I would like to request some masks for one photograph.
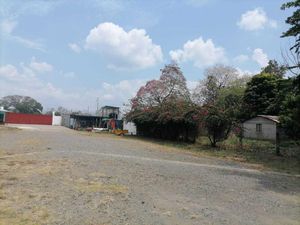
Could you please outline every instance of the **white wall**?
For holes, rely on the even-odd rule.
[[[255,117],[255,118],[248,120],[243,123],[244,133],[244,137],[249,138],[259,139],[276,140],[276,134],[277,126],[276,122],[263,118],[259,117]],[[256,124],[262,124],[262,130],[261,132],[257,132],[256,129]]]
[[[136,127],[134,123],[132,122],[126,122],[124,119],[123,124],[123,130],[128,130],[128,134],[132,135],[136,135],[137,131],[136,133]]]
[[[52,115],[52,125],[55,126],[61,126],[62,121],[62,117],[60,116],[55,116],[55,112],[53,112]]]

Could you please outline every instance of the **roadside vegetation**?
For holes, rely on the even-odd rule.
[[[251,168],[260,170],[273,171],[295,174],[300,174],[300,164],[299,145],[293,141],[286,141],[281,143],[281,151],[283,156],[278,156],[274,154],[275,150],[275,144],[269,141],[263,140],[258,140],[244,139],[243,148],[240,148],[239,138],[231,134],[228,139],[219,144],[217,148],[211,147],[209,139],[205,136],[200,137],[193,143],[177,142],[144,137],[127,136],[124,138],[133,139],[176,149],[180,151],[185,151],[200,157],[213,157],[247,164]]]
[[[226,154],[230,157],[229,150],[235,149],[234,154],[243,154],[246,161],[255,161],[255,159],[264,158],[260,160],[269,165],[275,164],[278,156],[278,163],[285,161],[289,157],[295,160],[300,154],[300,59],[299,55],[300,31],[299,23],[300,1],[296,0],[282,5],[282,11],[288,8],[296,10],[293,14],[285,20],[291,26],[281,37],[293,37],[295,41],[284,58],[285,63],[281,64],[275,60],[270,60],[267,66],[261,69],[259,73],[255,75],[244,74],[233,67],[218,64],[206,69],[203,78],[192,92],[188,91],[187,83],[183,73],[176,63],[167,64],[162,70],[159,79],[148,81],[130,101],[126,115],[126,120],[136,123],[138,135],[149,138],[155,138],[177,142],[182,142],[180,146],[192,146],[200,151],[204,149],[216,149],[217,155]],[[264,141],[254,140],[244,140],[243,122],[258,115],[267,115],[280,116],[280,127],[285,133],[280,140],[276,136],[277,145],[283,148],[276,148],[272,145],[261,145]],[[295,152],[291,154],[286,152],[287,144],[293,146]],[[203,140],[202,135],[207,137],[204,145],[199,145],[199,139]],[[261,153],[268,153],[271,157],[265,156],[261,157]]]

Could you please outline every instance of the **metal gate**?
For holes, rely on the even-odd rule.
[[[48,125],[52,125],[52,115],[48,115],[32,114],[24,114],[20,113],[6,112],[5,121],[5,123],[25,124],[33,124]]]

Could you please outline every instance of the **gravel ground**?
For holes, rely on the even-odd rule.
[[[175,149],[145,142],[109,135],[78,132],[61,127],[22,125],[20,129],[0,127],[0,225],[29,224],[109,225],[118,225],[122,224],[135,225],[171,225],[226,224],[230,225],[241,224],[268,224],[277,225],[300,224],[300,178],[296,176],[257,171],[239,163],[210,158],[196,157],[191,154]]]

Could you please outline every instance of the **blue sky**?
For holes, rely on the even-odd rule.
[[[177,61],[188,81],[188,85],[191,89],[203,76],[203,70],[219,62],[237,68],[240,73],[257,73],[269,59],[275,59],[282,63],[281,50],[288,46],[289,40],[279,38],[281,33],[287,29],[284,20],[292,12],[280,10],[280,6],[286,1],[274,0],[155,0],[150,1],[142,0],[20,0],[0,0],[0,97],[14,94],[27,95],[33,97],[42,103],[45,109],[52,107],[63,106],[67,108],[93,111],[96,107],[96,99],[99,98],[100,105],[113,105],[120,106],[136,93],[139,87],[149,80],[158,78],[162,67],[173,60]]]

